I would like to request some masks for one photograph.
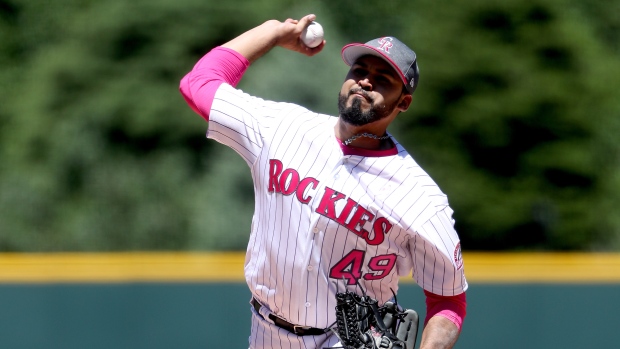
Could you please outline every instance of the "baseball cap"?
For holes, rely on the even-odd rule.
[[[360,43],[352,43],[343,47],[341,54],[345,63],[350,66],[359,58],[365,55],[371,55],[379,57],[388,62],[399,74],[408,92],[413,93],[417,87],[419,78],[419,70],[415,52],[399,40],[393,37],[384,37],[370,40],[364,44]]]

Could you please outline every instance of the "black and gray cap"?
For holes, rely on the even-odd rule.
[[[354,43],[344,46],[342,50],[342,57],[345,63],[350,66],[359,58],[365,55],[371,55],[379,57],[387,61],[399,74],[408,92],[413,93],[418,86],[419,74],[419,70],[415,52],[399,40],[393,37],[383,37],[369,41],[365,44],[359,43]]]

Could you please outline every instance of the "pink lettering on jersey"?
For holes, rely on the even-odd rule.
[[[312,198],[312,196],[303,197],[304,194],[308,186],[312,184],[312,189],[315,190],[319,183],[319,181],[313,178],[309,177],[302,179],[296,191],[296,194],[298,199],[301,203],[308,204]]]
[[[390,231],[393,226],[389,221],[389,220],[383,217],[379,217],[373,222],[373,227],[374,237],[367,242],[371,245],[378,245],[383,242],[385,235]]]
[[[358,203],[350,198],[347,198],[347,202],[345,206],[336,220],[340,225],[345,226],[346,226],[346,222],[350,214],[354,207],[358,205]]]
[[[374,220],[374,215],[360,205],[358,205],[350,221],[346,226],[352,232],[368,241],[369,232],[363,228],[366,222]]]
[[[375,220],[375,215],[355,201],[338,192],[331,188],[326,187],[321,200],[315,212],[325,216],[345,227],[350,231],[363,238],[370,245],[380,245],[384,240],[385,236],[391,229],[393,225],[385,218],[379,217]],[[336,202],[344,199],[348,200],[341,212],[337,215],[336,208]],[[368,222],[372,222],[373,230],[373,234],[362,227]],[[350,221],[346,222],[352,211],[353,212]]]
[[[315,212],[324,216],[336,222],[350,231],[364,239],[370,245],[378,245],[382,243],[393,226],[387,218],[377,216],[354,200],[339,192],[326,186]],[[269,193],[281,193],[288,196],[294,193],[299,202],[308,205],[312,198],[311,192],[315,190],[320,184],[317,179],[310,177],[302,179],[298,171],[291,168],[284,169],[284,166],[280,160],[272,159],[270,161],[268,187]],[[338,212],[337,205],[340,200],[347,200],[343,208]],[[372,227],[371,233],[363,227],[369,222]]]
[[[316,212],[329,218],[333,220],[337,221],[336,209],[335,206],[336,202],[347,197],[344,194],[336,192],[336,191],[326,186],[324,194],[316,210]]]
[[[281,192],[285,195],[291,195],[296,191],[299,184],[300,178],[299,174],[296,170],[292,169],[285,169],[282,173],[278,182]],[[288,186],[286,185],[288,181]],[[290,177],[290,182],[289,180]]]
[[[272,159],[269,162],[270,166],[269,173],[269,185],[268,192],[281,192],[278,178],[282,172],[283,166],[282,162],[278,160]]]

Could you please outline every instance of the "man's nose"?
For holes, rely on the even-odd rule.
[[[363,90],[370,91],[372,90],[372,85],[369,79],[367,78],[363,78],[365,79],[360,79],[358,82],[358,84]]]

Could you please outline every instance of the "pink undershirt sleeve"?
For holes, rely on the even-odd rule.
[[[209,114],[215,94],[219,86],[223,83],[227,83],[234,87],[238,84],[250,64],[248,60],[236,51],[222,47],[216,47],[200,59],[188,74],[184,76],[180,83],[180,91],[185,100],[192,109],[206,120],[209,121]]]
[[[454,323],[460,331],[462,327],[463,321],[466,315],[466,297],[464,292],[456,296],[442,296],[429,292],[425,290],[427,311],[427,312],[424,324],[425,326],[433,316],[441,316],[446,318]]]

